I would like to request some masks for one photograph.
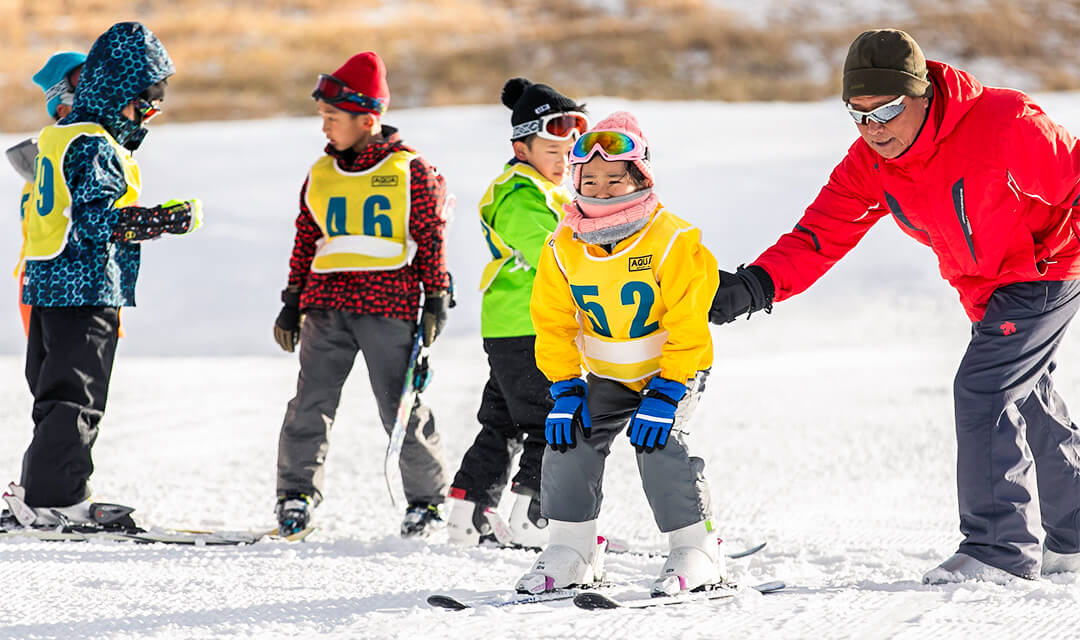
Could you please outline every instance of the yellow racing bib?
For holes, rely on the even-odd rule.
[[[27,224],[31,209],[30,205],[33,189],[34,182],[27,182],[24,187],[20,195],[20,221],[22,242],[20,246],[20,252],[18,262],[14,271],[14,276],[18,279],[22,271],[24,263],[24,259],[26,248]]]
[[[24,212],[26,229],[25,260],[49,260],[61,254],[66,246],[70,231],[71,217],[71,197],[63,170],[63,163],[67,150],[75,139],[81,136],[100,136],[107,140],[118,156],[127,186],[126,192],[114,202],[113,206],[119,208],[135,204],[141,189],[141,180],[138,165],[128,150],[119,145],[102,126],[94,123],[81,123],[69,125],[54,125],[44,128],[38,138],[39,152],[35,162],[35,178],[29,200],[25,204]]]
[[[626,383],[638,381],[659,372],[661,352],[669,336],[661,321],[667,309],[660,291],[657,274],[676,235],[694,228],[661,209],[631,243],[609,255],[598,255],[600,251],[574,239],[570,229],[560,229],[553,238],[555,258],[566,279],[578,310],[581,333],[580,349],[586,369],[597,376]]]
[[[305,198],[308,209],[324,236],[318,241],[311,271],[320,273],[346,271],[389,270],[401,268],[411,261],[417,248],[409,232],[409,216],[411,200],[409,163],[417,155],[403,150],[389,155],[377,165],[365,171],[348,172],[341,169],[331,156],[323,156],[311,169]]]
[[[495,279],[501,269],[514,255],[514,251],[498,234],[488,221],[493,213],[492,209],[501,189],[516,177],[522,177],[531,180],[544,196],[548,208],[561,220],[564,214],[563,205],[571,201],[570,192],[560,185],[556,185],[542,176],[534,167],[525,163],[517,163],[508,168],[491,184],[479,203],[481,229],[492,258],[483,269],[479,287],[479,291],[486,291]]]

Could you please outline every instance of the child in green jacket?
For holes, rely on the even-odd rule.
[[[492,258],[484,270],[480,285],[483,295],[481,325],[490,371],[477,418],[483,427],[464,457],[450,489],[449,541],[460,544],[476,544],[495,533],[494,528],[500,521],[495,511],[510,474],[511,458],[522,449],[518,472],[513,476],[511,490],[516,496],[509,522],[510,543],[528,547],[542,547],[546,541],[546,521],[540,517],[540,473],[545,441],[544,424],[552,405],[546,379],[536,367],[534,352],[535,338],[529,307],[535,270],[543,245],[559,223],[571,194],[561,185],[567,173],[569,150],[588,125],[582,106],[546,85],[534,84],[523,78],[512,78],[503,87],[502,101],[511,111],[513,158],[488,188],[479,205],[482,231]]]

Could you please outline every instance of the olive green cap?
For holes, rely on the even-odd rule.
[[[879,29],[862,32],[850,46],[844,64],[842,98],[846,103],[851,97],[870,95],[904,95],[916,97],[929,97],[932,93],[932,86],[928,79],[928,73],[925,58],[919,46],[911,36],[902,31],[894,29]]]

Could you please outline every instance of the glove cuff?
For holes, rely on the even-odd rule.
[[[686,393],[687,389],[685,384],[657,376],[652,379],[647,386],[642,395],[647,398],[656,398],[664,401],[676,406]]]
[[[291,288],[287,288],[281,291],[281,302],[287,307],[293,309],[299,309],[300,293],[298,290]]]
[[[775,293],[775,286],[769,274],[761,266],[751,264],[749,268],[741,264],[736,270],[735,275],[745,284],[751,295],[752,302],[749,311],[751,315],[754,311],[764,310],[769,314],[772,310],[772,303]]]
[[[550,385],[549,393],[553,399],[569,396],[585,396],[587,393],[587,384],[580,378],[572,378],[572,379],[555,382]]]
[[[452,299],[447,290],[433,290],[429,292],[425,292],[423,307],[425,311],[438,313],[448,308],[451,300]]]

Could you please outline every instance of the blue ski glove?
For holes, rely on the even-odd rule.
[[[562,452],[575,447],[577,442],[574,436],[575,425],[579,427],[584,438],[588,439],[592,429],[591,419],[586,402],[587,383],[579,377],[553,383],[550,387],[550,393],[555,403],[545,422],[545,436],[552,449]]]
[[[684,384],[656,376],[650,381],[643,393],[643,398],[637,410],[631,419],[627,434],[638,453],[648,453],[665,446],[672,426],[679,402],[688,390]]]

